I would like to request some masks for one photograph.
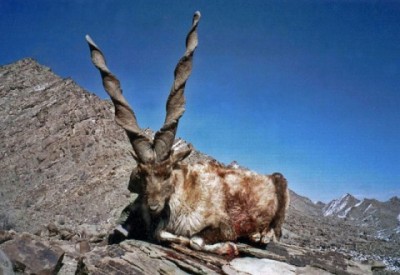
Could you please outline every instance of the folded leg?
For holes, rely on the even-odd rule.
[[[176,235],[163,230],[159,232],[159,237],[160,241],[165,241],[179,244],[183,245],[188,246],[193,249],[199,251],[209,252],[221,255],[228,255],[233,256],[239,254],[237,247],[234,243],[230,242],[223,242],[212,244],[206,244],[203,238],[199,236],[194,236],[190,238],[185,237]]]

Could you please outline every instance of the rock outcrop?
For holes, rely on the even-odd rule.
[[[104,228],[111,218],[118,218],[118,210],[125,206],[129,200],[130,194],[126,187],[134,162],[130,155],[130,145],[123,131],[114,123],[111,104],[82,89],[70,79],[62,79],[51,72],[49,68],[40,65],[31,59],[24,59],[13,64],[0,67],[0,187],[0,227],[7,229],[12,228],[23,231],[34,232],[41,229],[42,225],[51,222],[73,225],[86,224],[100,224]]]

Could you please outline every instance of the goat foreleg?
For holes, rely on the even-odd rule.
[[[190,238],[179,236],[163,230],[161,230],[158,235],[159,240],[162,241],[170,242],[188,246],[193,249],[199,251],[209,252],[221,255],[231,255],[231,256],[239,254],[237,247],[234,243],[230,242],[224,242],[212,244],[206,244],[203,238],[198,236],[194,236]]]
[[[171,233],[164,230],[161,230],[158,234],[158,239],[161,241],[169,242],[183,245],[188,246],[190,246],[190,239],[186,237],[176,235]]]

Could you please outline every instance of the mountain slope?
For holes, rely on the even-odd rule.
[[[31,232],[38,230],[41,225],[58,220],[63,223],[75,224],[93,222],[110,219],[110,211],[123,207],[127,202],[130,195],[125,188],[134,162],[129,154],[130,147],[125,134],[114,122],[111,104],[82,89],[70,79],[62,79],[54,74],[47,68],[30,59],[25,59],[0,68],[0,183],[1,189],[0,210],[3,226]],[[111,199],[119,196],[120,200]]]
[[[308,216],[321,216],[322,214],[322,207],[325,205],[317,204],[313,203],[311,200],[294,192],[294,191],[290,190],[290,198],[291,202],[290,207],[290,211],[296,211]]]

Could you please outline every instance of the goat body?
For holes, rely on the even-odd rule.
[[[181,165],[173,171],[171,176],[174,187],[174,191],[170,197],[168,204],[170,213],[168,218],[165,222],[164,228],[157,232],[160,240],[175,241],[189,245],[194,248],[204,250],[208,244],[214,244],[218,242],[234,241],[241,237],[246,237],[255,242],[268,243],[272,239],[279,239],[281,235],[281,228],[289,201],[289,197],[286,180],[279,172],[269,176],[257,174],[248,170],[229,168],[213,162],[190,165]],[[222,243],[211,251],[222,254],[237,253],[236,247],[232,244],[226,245]],[[175,234],[177,238],[172,238],[170,233]]]
[[[201,14],[196,12],[186,39],[186,51],[175,67],[173,84],[166,105],[166,116],[164,124],[153,138],[145,134],[138,125],[135,114],[123,95],[118,78],[108,69],[103,53],[90,37],[86,36],[93,64],[100,72],[104,87],[115,107],[115,121],[125,130],[133,148],[132,154],[138,163],[133,177],[135,182],[133,188],[140,196],[131,211],[140,215],[131,217],[131,224],[126,224],[130,233],[134,223],[143,225],[146,236],[154,234],[158,240],[181,243],[198,250],[210,251],[220,254],[237,254],[237,247],[231,242],[240,237],[248,237],[252,241],[266,244],[271,239],[278,239],[281,235],[281,228],[289,202],[289,195],[285,178],[279,172],[269,176],[263,176],[247,170],[226,167],[214,162],[199,163],[192,165],[185,165],[181,163],[191,153],[191,147],[182,151],[175,151],[173,147],[179,121],[184,112],[185,101],[184,92],[186,82],[192,71],[193,56],[198,43],[197,29]]]

